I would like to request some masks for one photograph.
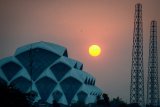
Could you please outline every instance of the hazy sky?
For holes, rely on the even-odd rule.
[[[108,93],[111,98],[119,96],[125,101],[129,102],[129,95],[131,64],[132,43],[134,23],[134,12],[136,3],[142,3],[143,7],[143,13],[144,47],[144,65],[145,77],[147,72],[147,67],[149,40],[149,31],[150,23],[153,19],[158,21],[158,26],[160,26],[160,0],[36,0],[25,0],[27,1],[19,0],[11,0],[7,2],[4,0],[0,0],[0,59],[9,56],[13,55],[17,47],[34,42],[41,41],[46,41],[56,43],[60,45],[64,46],[68,49],[69,57],[76,59],[84,63],[84,71],[92,74],[96,78],[96,82],[97,86],[101,88],[105,93]],[[92,44],[97,44],[101,46],[102,50],[101,56],[95,58],[88,55],[88,47]],[[159,30],[158,35],[159,37],[160,32]],[[145,89],[146,91],[146,84]],[[145,79],[146,82],[146,76]]]

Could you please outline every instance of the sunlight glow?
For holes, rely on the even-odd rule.
[[[97,45],[91,45],[89,48],[89,53],[90,55],[95,57],[100,55],[101,53],[101,48]]]

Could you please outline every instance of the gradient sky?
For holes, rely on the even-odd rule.
[[[148,57],[149,37],[149,29],[151,20],[158,20],[158,26],[160,26],[160,0],[36,0],[25,0],[27,1],[19,0],[10,1],[0,0],[0,59],[9,56],[13,55],[17,47],[34,42],[40,41],[44,41],[53,42],[63,46],[67,48],[70,57],[78,60],[84,63],[84,71],[92,74],[96,78],[96,82],[97,86],[101,88],[105,93],[108,93],[111,98],[119,96],[125,101],[129,102],[129,93],[131,65],[132,41],[133,36],[134,20],[134,8],[136,3],[142,3],[143,7],[143,13],[144,47],[144,64],[145,80],[146,82],[147,64]],[[88,47],[93,44],[97,44],[101,46],[102,50],[102,54],[96,58],[89,56],[88,51]],[[160,32],[159,30],[158,35],[159,36]],[[146,90],[146,84],[145,86],[145,92]]]

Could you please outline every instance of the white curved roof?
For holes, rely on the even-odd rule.
[[[25,45],[21,47],[18,48],[15,53],[15,56],[25,51],[36,48],[40,48],[48,50],[58,55],[62,56],[66,53],[64,52],[67,52],[67,49],[59,45],[55,44],[53,44],[41,41],[41,42],[32,43],[27,45]]]
[[[72,80],[76,81],[77,85],[79,85],[76,90],[72,90],[76,92],[73,97],[71,102],[73,101],[77,101],[78,99],[77,95],[79,92],[83,92],[87,94],[86,104],[87,103],[93,103],[95,100],[97,95],[99,95],[103,92],[100,89],[95,86],[95,83],[96,79],[90,74],[84,71],[82,71],[83,64],[80,62],[71,58],[68,58],[67,51],[67,49],[61,46],[55,44],[44,42],[38,42],[27,45],[26,45],[17,49],[15,53],[15,56],[8,57],[1,60],[0,61],[0,80],[3,80],[7,82],[7,84],[11,84],[17,82],[19,88],[21,84],[27,89],[22,89],[22,90],[26,90],[25,92],[35,91],[38,95],[35,100],[36,103],[39,100],[44,99],[42,98],[43,96],[47,97],[45,99],[48,103],[52,103],[53,99],[54,101],[53,94],[57,91],[63,94],[59,100],[59,102],[67,105],[69,103],[65,92],[65,88],[61,86],[65,85],[63,84],[70,85],[74,85],[76,84],[71,84],[65,81],[73,82],[72,81]],[[39,74],[37,74],[37,71],[31,71],[34,72],[36,76],[37,75],[39,75],[34,79],[36,80],[32,80],[32,77],[27,68],[28,67],[30,62],[27,60],[23,62],[24,59],[22,54],[22,59],[20,60],[16,57],[17,55],[35,48],[39,48],[42,49],[47,50],[52,53],[59,55],[58,59],[52,61],[52,60],[48,63],[46,63],[50,65],[45,66],[42,72],[39,72]],[[36,64],[37,63],[41,63],[37,66],[39,67],[43,66],[44,62],[50,60],[48,57],[44,57],[47,58],[46,60],[36,61],[33,63],[32,67],[36,68],[36,70],[38,70]],[[8,66],[9,66],[13,67],[13,68],[12,70],[6,71]],[[44,96],[45,92],[44,92],[42,91],[46,91],[47,94],[49,94],[48,96]],[[15,65],[19,68],[15,68],[12,66],[14,66]],[[62,75],[62,71],[63,71],[63,77],[58,75]],[[7,73],[7,72],[11,72],[14,71],[13,73]],[[45,82],[47,83],[45,84],[41,84]],[[46,87],[42,86],[46,84]],[[26,82],[27,86],[27,88],[25,85]],[[15,70],[19,70],[20,71],[15,71]],[[23,84],[23,80],[25,83]],[[52,90],[48,88],[52,88]],[[60,68],[63,67],[63,69]],[[48,89],[50,90],[44,90]],[[20,80],[22,81],[17,81]]]

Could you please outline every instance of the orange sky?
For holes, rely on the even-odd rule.
[[[125,100],[123,101],[129,101],[130,70],[131,68],[131,58],[132,44],[134,16],[134,5],[140,2],[143,6],[144,40],[144,58],[145,74],[147,71],[147,66],[149,31],[150,21],[154,19],[160,22],[160,12],[159,14],[160,6],[160,0],[121,0],[61,0],[45,1],[41,0],[37,1],[21,1],[19,0],[10,2],[6,2],[2,0],[0,2],[0,51],[0,59],[7,56],[13,55],[16,48],[26,44],[38,41],[46,41],[53,42],[66,47],[68,50],[69,56],[80,61],[84,63],[84,70],[92,74],[97,79],[96,83],[104,92],[108,93],[110,97],[115,97],[119,96]],[[88,55],[88,47],[92,44],[97,44],[101,46],[102,50],[102,54],[98,57],[94,58]]]

